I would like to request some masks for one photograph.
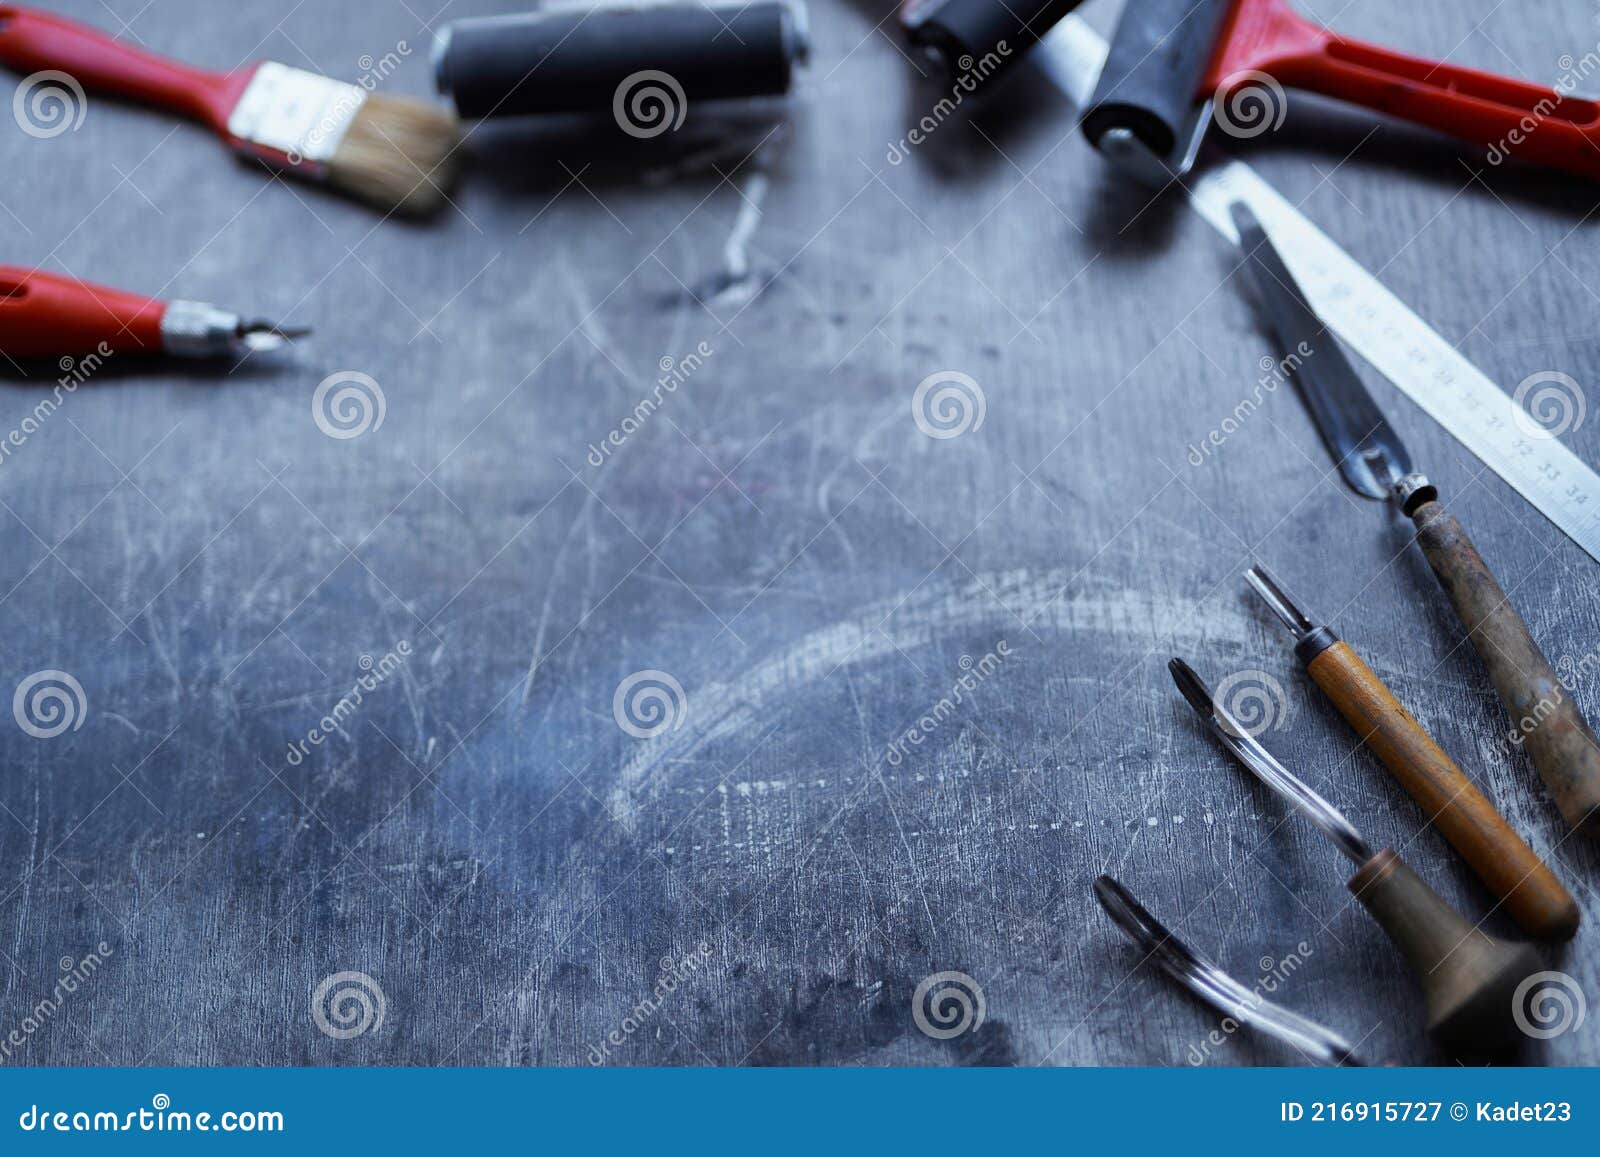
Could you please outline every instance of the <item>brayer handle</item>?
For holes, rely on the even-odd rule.
[[[0,4],[0,63],[21,74],[64,73],[83,90],[106,93],[158,107],[224,130],[229,110],[254,71],[248,68],[229,75],[208,72],[145,51],[88,26],[20,5]],[[78,109],[56,107],[49,116],[81,116]],[[35,99],[43,100],[44,89],[35,89]]]
[[[1457,519],[1432,498],[1405,507],[1418,531],[1418,541],[1488,671],[1513,724],[1513,735],[1525,748],[1569,826],[1587,836],[1600,836],[1600,745],[1580,711]]]
[[[1368,909],[1413,968],[1426,996],[1428,1034],[1447,1046],[1478,1054],[1514,1044],[1518,1037],[1513,1000],[1519,983],[1543,967],[1530,945],[1499,940],[1475,929],[1390,849],[1385,849],[1361,866],[1347,884],[1351,892]]]
[[[1574,899],[1548,867],[1352,649],[1341,640],[1318,652],[1307,665],[1308,672],[1359,736],[1377,754],[1403,788],[1422,807],[1427,819],[1467,862],[1523,929],[1535,937],[1566,940],[1576,932],[1581,914]]]
[[[1208,82],[1222,100],[1232,78],[1248,71],[1266,74],[1282,85],[1308,90],[1415,122],[1486,147],[1494,164],[1510,156],[1600,180],[1600,103],[1574,95],[1569,88],[1552,88],[1409,55],[1343,37],[1297,16],[1282,0],[1240,0],[1223,49],[1215,59]]]

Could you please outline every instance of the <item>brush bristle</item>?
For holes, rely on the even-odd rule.
[[[370,94],[357,112],[327,167],[329,183],[386,210],[417,217],[435,212],[443,205],[458,167],[456,154],[461,138],[459,123],[453,114],[418,100]]]

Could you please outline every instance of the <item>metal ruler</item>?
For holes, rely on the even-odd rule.
[[[1266,228],[1312,306],[1334,332],[1585,551],[1600,562],[1600,476],[1552,435],[1536,436],[1519,405],[1246,164],[1234,161],[1186,179],[1191,207],[1230,241],[1238,241],[1226,207],[1235,199],[1249,205]],[[1106,42],[1078,16],[1067,16],[1037,45],[1032,57],[1080,109],[1089,100],[1106,53]]]

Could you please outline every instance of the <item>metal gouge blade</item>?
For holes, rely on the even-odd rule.
[[[1097,878],[1092,888],[1099,903],[1117,926],[1153,963],[1216,1011],[1286,1042],[1320,1064],[1361,1066],[1362,1062],[1343,1038],[1320,1024],[1265,999],[1241,984],[1204,956],[1192,949],[1140,904],[1122,884],[1107,874]]]
[[[1428,1032],[1442,1042],[1465,1051],[1484,1052],[1515,1043],[1519,1036],[1514,993],[1542,964],[1529,945],[1496,940],[1458,914],[1390,848],[1375,852],[1338,810],[1281,765],[1247,732],[1186,663],[1174,657],[1168,666],[1183,696],[1206,721],[1210,732],[1254,775],[1306,815],[1358,868],[1346,885],[1412,965],[1426,1000]]]
[[[1279,763],[1215,697],[1201,678],[1182,659],[1172,658],[1168,665],[1175,682],[1189,704],[1205,719],[1210,730],[1235,758],[1263,783],[1300,810],[1353,862],[1363,865],[1372,859],[1374,851],[1341,812]]]
[[[1390,497],[1395,481],[1412,471],[1408,453],[1373,400],[1342,348],[1306,300],[1305,295],[1255,216],[1241,201],[1230,206],[1244,262],[1264,313],[1291,366],[1306,405],[1345,482],[1360,495],[1382,501]]]

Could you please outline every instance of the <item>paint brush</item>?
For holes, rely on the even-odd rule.
[[[387,96],[278,63],[262,62],[223,72],[203,70],[152,54],[83,25],[19,5],[0,4],[0,63],[28,77],[56,71],[84,90],[100,92],[160,108],[211,128],[237,152],[303,178],[328,185],[384,210],[415,216],[433,212],[442,205],[453,176],[454,153],[460,138],[457,119],[448,111],[417,100]]]

